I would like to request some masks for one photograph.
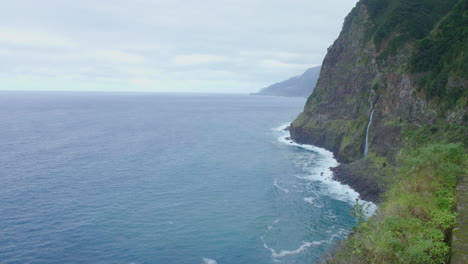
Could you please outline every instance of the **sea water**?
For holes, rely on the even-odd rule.
[[[290,141],[284,128],[302,110],[305,100],[300,98],[268,97],[241,95],[216,95],[52,92],[1,92],[0,100],[0,263],[84,263],[229,264],[313,263],[336,242],[345,238],[357,221],[349,213],[358,195],[349,187],[333,181],[330,168],[338,164],[330,152],[316,147],[300,145]]]

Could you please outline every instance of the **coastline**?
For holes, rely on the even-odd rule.
[[[363,175],[365,170],[368,173],[374,169],[371,163],[367,160],[362,160],[364,161],[358,163],[344,164],[340,164],[339,166],[332,168],[333,174],[333,179],[343,184],[349,185],[352,189],[359,193],[361,199],[372,202],[376,204],[380,203],[381,199],[381,194],[384,193],[384,189],[371,177],[364,177]]]
[[[285,133],[280,139],[280,142],[312,151],[320,151],[328,154],[330,159],[334,161],[328,169],[326,175],[322,172],[320,176],[325,176],[323,180],[332,182],[350,190],[354,193],[355,197],[352,201],[347,200],[354,206],[358,204],[363,205],[365,218],[368,218],[374,215],[381,200],[381,195],[384,191],[372,179],[372,177],[363,177],[364,170],[373,171],[372,165],[369,159],[364,159],[359,162],[351,163],[339,163],[336,158],[334,153],[324,148],[309,144],[303,144],[299,143],[293,139],[290,133],[290,124],[286,124],[276,129]],[[344,242],[350,237],[354,235],[354,230],[350,230],[345,240],[332,242],[329,249],[324,252],[318,263],[324,264],[331,260],[336,253],[343,249]]]
[[[347,214],[346,218],[352,218],[356,219],[351,212],[353,207],[358,204],[363,206],[366,209],[362,212],[365,219],[371,217],[375,212],[377,208],[376,204],[369,200],[362,199],[363,196],[350,186],[335,179],[333,169],[341,165],[335,158],[332,152],[323,148],[312,145],[298,143],[292,140],[288,131],[289,123],[283,123],[283,125],[272,129],[279,144],[285,147],[294,149],[294,153],[300,153],[300,159],[292,161],[305,173],[291,174],[289,177],[297,178],[307,186],[315,186],[317,192],[299,196],[300,201],[305,203],[316,210],[327,210],[321,199],[333,200],[339,203],[346,204],[346,210],[341,212]],[[276,226],[284,220],[277,216],[266,228],[265,233],[260,237],[264,248],[270,253],[271,257],[275,262],[280,261],[284,257],[298,254],[311,248],[327,245],[317,260],[320,261],[353,233],[353,229],[357,222],[352,221],[353,224],[344,228],[337,228],[331,227],[326,236],[319,239],[304,239],[296,243],[290,244],[295,246],[279,247],[273,242],[269,241],[268,234],[280,227]],[[273,185],[276,190],[283,195],[289,195],[298,192],[294,188],[292,189],[274,177]]]
[[[291,124],[287,123],[275,129],[284,133],[280,138],[279,141],[285,144],[305,149],[312,152],[317,152],[326,156],[329,161],[327,163],[327,167],[323,167],[319,175],[315,175],[314,180],[317,180],[328,185],[333,185],[334,188],[340,189],[340,192],[346,193],[347,197],[341,197],[335,196],[336,199],[343,200],[343,198],[354,205],[359,201],[369,206],[369,210],[366,215],[369,216],[373,215],[378,206],[379,199],[381,192],[376,185],[362,178],[357,174],[346,164],[339,163],[335,157],[333,152],[321,147],[309,144],[303,144],[296,141],[292,138],[289,129]],[[333,192],[328,195],[333,196]],[[336,192],[335,195],[339,195]]]
[[[333,174],[333,179],[341,183],[349,186],[354,190],[359,193],[361,199],[377,203],[381,202],[381,196],[385,191],[384,186],[380,185],[375,175],[379,171],[374,166],[369,158],[365,158],[352,162],[349,161],[338,154],[338,149],[328,150],[333,153],[335,159],[339,161],[340,164],[332,168]],[[300,145],[310,145],[325,149],[326,143],[322,143],[325,138],[318,135],[314,138],[307,136],[299,128],[290,126],[289,133],[289,138],[294,142]]]

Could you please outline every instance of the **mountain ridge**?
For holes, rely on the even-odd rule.
[[[319,76],[321,66],[318,66],[307,69],[303,74],[292,77],[287,80],[276,83],[262,89],[258,93],[254,93],[253,95],[276,96],[299,97],[307,97],[312,93],[314,89]]]

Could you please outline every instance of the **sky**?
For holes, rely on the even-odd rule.
[[[355,4],[356,0],[173,0],[16,0],[3,2],[0,11],[0,90],[59,90],[92,91],[196,92],[209,93],[251,93],[271,84],[302,73],[308,68],[321,64],[327,49],[339,35],[345,17]]]

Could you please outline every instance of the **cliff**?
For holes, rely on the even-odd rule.
[[[303,74],[296,76],[284,81],[276,83],[260,90],[256,95],[276,96],[299,97],[308,97],[313,91],[316,85],[319,75],[321,66],[317,66],[306,70]]]
[[[466,125],[468,118],[466,114],[467,110],[468,57],[466,53],[468,40],[466,12],[467,1],[462,1],[457,5],[457,0],[436,1],[424,0],[412,1],[394,0],[390,1],[378,0],[361,0],[346,19],[341,34],[330,48],[325,58],[315,91],[308,99],[303,112],[291,125],[291,137],[298,142],[314,144],[332,150],[341,162],[351,162],[363,158],[366,129],[371,112],[375,109],[369,133],[369,152],[386,158],[392,165],[403,143],[402,137],[405,127],[443,124]]]
[[[342,32],[326,54],[315,90],[309,97],[303,111],[290,126],[291,138],[300,143],[313,144],[333,151],[342,165],[334,169],[335,178],[350,185],[360,193],[362,198],[382,203],[378,214],[359,228],[330,263],[445,263],[449,260],[451,230],[455,222],[456,181],[466,175],[468,136],[468,115],[468,0],[360,0],[344,21]]]

